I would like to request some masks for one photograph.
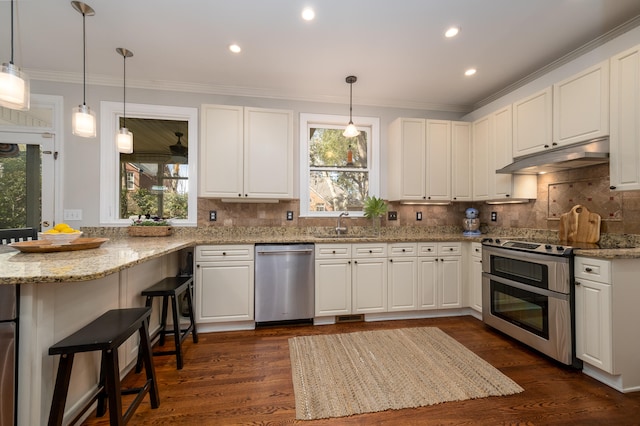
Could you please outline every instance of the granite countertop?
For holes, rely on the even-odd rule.
[[[295,242],[322,243],[429,242],[481,242],[482,238],[493,236],[488,234],[476,237],[464,237],[461,232],[453,232],[448,229],[425,232],[421,230],[411,230],[378,236],[362,233],[355,233],[339,236],[330,233],[312,232],[300,232],[292,233],[279,228],[269,228],[265,229],[253,228],[212,233],[192,228],[177,231],[172,237],[128,237],[119,230],[100,230],[100,235],[110,239],[97,249],[49,253],[22,253],[11,247],[0,245],[0,284],[20,284],[88,281],[104,277],[143,262],[186,248],[198,245],[230,244],[289,243]],[[640,248],[608,248],[604,249],[575,249],[575,255],[609,259],[623,259],[640,258]],[[518,237],[524,238],[531,237],[530,233]]]

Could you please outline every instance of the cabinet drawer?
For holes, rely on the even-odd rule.
[[[457,242],[458,243],[438,243],[438,255],[440,256],[453,255],[461,255],[461,243]]]
[[[254,245],[212,245],[210,246],[196,246],[196,261],[217,261],[240,260],[254,260]]]
[[[606,260],[581,257],[575,257],[575,277],[578,278],[586,279],[603,283],[611,283],[610,266],[610,262]]]
[[[364,244],[352,244],[352,257],[355,258],[382,257],[387,257],[387,245],[384,243],[368,243]]]
[[[315,258],[318,259],[345,258],[351,258],[351,244],[315,244]]]
[[[399,257],[400,256],[417,256],[417,243],[394,243],[388,245],[388,252],[389,256]]]
[[[435,256],[437,253],[437,243],[418,243],[418,255],[421,256]]]
[[[473,242],[475,243],[471,243],[471,256],[477,258],[481,258],[482,256],[482,247],[481,243],[477,243]]]

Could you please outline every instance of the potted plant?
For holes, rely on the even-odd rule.
[[[388,211],[388,207],[384,200],[375,196],[367,196],[364,201],[363,211],[364,213],[364,217],[372,219],[373,225],[379,234],[380,228],[381,217]]]
[[[153,218],[149,215],[139,215],[137,216],[131,216],[132,223],[128,230],[128,234],[131,236],[167,236],[172,234],[173,229],[169,221],[156,217]]]

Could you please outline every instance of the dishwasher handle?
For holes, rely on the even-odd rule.
[[[286,254],[304,254],[308,255],[312,253],[313,253],[313,249],[306,249],[288,250],[284,249],[286,250],[268,251],[258,251],[257,253],[260,255],[267,255]]]

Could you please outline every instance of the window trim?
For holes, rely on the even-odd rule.
[[[115,140],[119,125],[119,120],[123,113],[123,104],[118,102],[101,101],[100,106],[100,142],[101,166],[100,173],[100,226],[130,226],[130,220],[118,218],[119,206],[119,154],[116,147]],[[147,104],[126,104],[127,117],[151,119],[187,121],[189,138],[188,167],[189,179],[188,218],[172,220],[172,224],[179,226],[197,226],[197,211],[198,185],[197,174],[198,142],[198,109],[185,107],[153,105]]]
[[[300,155],[299,159],[300,185],[300,217],[337,217],[340,212],[334,211],[317,212],[309,210],[309,171],[309,150],[308,137],[310,124],[317,128],[323,125],[340,126],[345,127],[349,120],[349,116],[305,113],[300,113],[299,125],[300,135]],[[380,191],[380,119],[376,117],[357,117],[352,118],[356,127],[371,127],[371,133],[369,143],[370,152],[369,183],[369,195],[379,195]],[[349,211],[350,217],[364,217],[363,211]]]

